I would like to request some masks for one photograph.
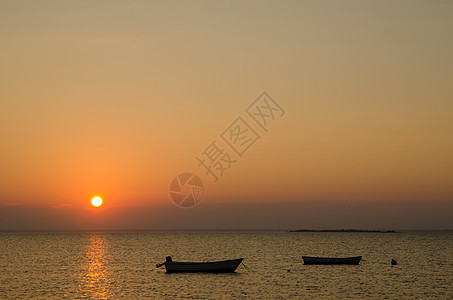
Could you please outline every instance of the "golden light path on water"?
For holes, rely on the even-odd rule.
[[[111,296],[109,288],[111,276],[109,267],[107,262],[108,248],[108,244],[104,234],[100,233],[89,233],[89,241],[86,247],[85,253],[81,262],[80,271],[79,289],[78,293],[83,297],[101,299],[105,299]]]

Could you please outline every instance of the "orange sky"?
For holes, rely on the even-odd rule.
[[[89,198],[99,193],[110,207],[172,205],[168,195],[168,184],[180,172],[196,172],[206,185],[205,196],[200,204],[296,201],[330,201],[341,203],[388,203],[396,200],[411,203],[450,205],[453,198],[453,58],[453,4],[449,1],[304,2],[300,1],[254,1],[238,2],[216,1],[143,1],[69,2],[49,1],[1,2],[0,17],[0,206],[66,206],[89,210]],[[197,165],[195,158],[239,116],[246,116],[245,109],[265,90],[287,113],[274,124],[216,184]]]

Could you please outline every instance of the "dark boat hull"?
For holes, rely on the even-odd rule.
[[[224,273],[231,273],[235,271],[241,262],[242,262],[243,258],[238,259],[212,262],[166,262],[165,265],[167,273],[186,272],[191,272],[189,273],[198,272]]]
[[[303,260],[304,260],[304,264],[328,265],[346,264],[347,265],[358,265],[360,262],[362,258],[361,256],[344,258],[332,258],[314,257],[302,256]]]

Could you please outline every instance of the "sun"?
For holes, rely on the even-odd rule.
[[[92,197],[91,204],[95,207],[100,207],[103,203],[103,202],[102,198],[101,198],[97,196],[93,198]]]

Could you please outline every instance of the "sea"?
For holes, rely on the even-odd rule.
[[[453,232],[404,232],[390,233],[356,232],[272,232],[63,232],[54,233],[46,232],[0,233],[0,299],[25,298],[48,299],[81,298],[100,299],[112,298],[137,299],[145,298],[162,299],[338,299],[347,298],[370,299],[453,299]],[[209,261],[240,258],[245,258],[235,273],[227,274],[193,273],[165,273],[165,267],[156,268],[156,264],[164,262],[167,255],[175,261]],[[361,265],[303,265],[302,255],[341,257],[362,255]],[[391,259],[397,260],[397,265],[391,265]]]

